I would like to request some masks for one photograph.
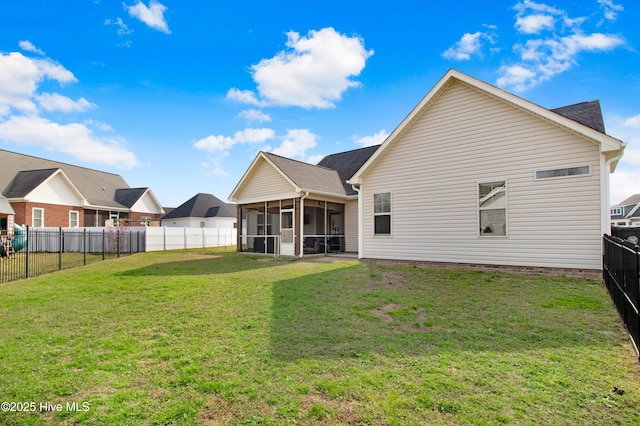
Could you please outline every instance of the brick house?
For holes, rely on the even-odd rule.
[[[14,210],[14,223],[37,227],[66,227],[103,226],[108,223],[115,223],[136,226],[159,220],[165,212],[150,188],[131,188],[121,176],[114,174],[26,155],[0,149],[0,193]]]

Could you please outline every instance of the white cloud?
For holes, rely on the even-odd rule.
[[[529,34],[535,34],[545,29],[549,30],[553,29],[555,24],[555,20],[552,15],[540,14],[531,14],[533,15],[521,16],[517,17],[515,26],[518,31],[522,33]]]
[[[623,127],[633,129],[640,129],[640,114],[631,117],[624,120],[621,125]]]
[[[471,59],[471,56],[480,53],[482,46],[482,39],[486,35],[480,31],[475,33],[465,33],[459,41],[442,53],[442,56],[448,59],[459,60],[467,60]]]
[[[168,8],[156,0],[150,0],[148,7],[141,1],[138,0],[136,4],[132,6],[123,5],[131,16],[136,18],[150,27],[168,34],[172,33],[170,32],[167,22],[164,16],[164,13]]]
[[[300,37],[299,33],[292,31],[287,33],[287,50],[280,52],[272,58],[262,60],[257,64],[252,66],[252,73],[261,101],[253,92],[232,89],[227,93],[227,98],[256,105],[295,106],[305,108],[333,108],[337,102],[341,100],[343,93],[350,88],[360,86],[351,77],[360,75],[365,66],[366,60],[373,54],[373,50],[365,50],[364,40],[359,37],[349,37],[341,34],[332,28],[324,28],[318,31],[311,30],[306,37]]]
[[[36,59],[28,58],[17,52],[12,52],[6,55],[0,54],[0,117],[8,114],[11,109],[32,113],[37,112],[33,99],[38,86],[43,80],[48,79],[57,81],[61,84],[77,81],[73,74],[60,65],[48,59]]]
[[[552,78],[578,64],[579,55],[585,52],[607,52],[625,44],[625,39],[618,35],[595,32],[589,33],[580,27],[589,19],[584,17],[570,18],[565,11],[540,3],[526,0],[514,6],[517,11],[515,28],[523,35],[536,35],[538,38],[531,38],[521,43],[514,45],[514,50],[519,56],[519,61],[501,66],[499,72],[500,76],[497,80],[497,85],[518,92],[524,91]],[[601,8],[618,8],[607,0],[601,0]],[[544,36],[539,35],[545,30]]]
[[[45,93],[36,97],[41,108],[49,112],[56,111],[61,111],[66,113],[73,112],[82,112],[96,107],[95,104],[88,101],[84,98],[80,98],[79,100],[75,101],[65,96],[63,96],[57,93]]]
[[[617,19],[618,13],[624,10],[624,7],[620,5],[614,4],[612,0],[597,0],[604,14],[604,19],[610,21],[614,21]]]
[[[228,99],[242,103],[250,104],[259,106],[261,103],[256,97],[255,93],[249,90],[240,90],[236,88],[232,88],[227,91],[226,98]]]
[[[242,118],[250,122],[271,122],[271,117],[267,114],[259,110],[253,109],[245,110],[239,112],[238,117]]]
[[[355,143],[363,147],[377,145],[381,144],[389,135],[383,128],[379,132],[373,135],[363,137],[355,139]]]
[[[625,40],[616,35],[597,33],[586,35],[579,32],[565,37],[529,40],[523,45],[515,45],[514,50],[520,54],[521,62],[517,64],[502,67],[500,71],[501,76],[497,81],[497,86],[506,87],[518,92],[524,91],[541,83],[569,69],[577,63],[577,56],[583,52],[606,52],[624,44]]]
[[[19,41],[19,45],[21,49],[38,54],[44,56],[45,54],[42,50],[33,45],[30,41],[26,40],[22,40],[24,41]]]
[[[64,153],[83,161],[110,165],[121,168],[128,168],[140,165],[133,153],[125,148],[121,139],[117,137],[97,137],[86,125],[75,123],[62,125],[36,116],[23,117],[13,116],[0,124],[0,140],[10,143],[39,147]]]
[[[618,203],[633,194],[640,194],[640,113],[627,118],[615,117],[611,120],[611,124],[607,126],[607,133],[612,136],[621,140],[628,144],[623,155],[610,179],[610,200],[612,204]]]
[[[196,149],[212,153],[219,153],[224,156],[231,148],[237,144],[248,144],[263,143],[268,140],[276,138],[274,130],[267,128],[248,128],[241,131],[237,131],[233,136],[216,135],[212,135],[196,141],[192,144]]]
[[[120,17],[119,17],[114,20],[108,19],[105,20],[104,24],[107,25],[113,25],[117,27],[117,34],[122,36],[130,34],[134,31],[128,28],[128,27],[123,21]]]
[[[283,156],[289,158],[293,158],[301,160],[304,160],[308,149],[313,148],[317,145],[318,136],[306,129],[291,129],[283,139],[283,141],[280,146],[272,151],[274,154]]]

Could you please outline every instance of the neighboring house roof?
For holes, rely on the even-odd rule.
[[[381,145],[376,145],[329,155],[323,158],[317,165],[331,169],[336,170],[342,182],[345,192],[349,195],[355,195],[356,191],[347,182],[353,175],[368,159],[377,149]]]
[[[615,208],[622,208],[622,215],[612,215],[611,218],[614,219],[620,219],[625,218],[627,219],[640,217],[640,194],[636,194],[631,196],[624,200],[620,203],[610,207]]]
[[[135,189],[125,195],[115,193],[122,189],[130,190],[129,186],[120,175],[54,161],[13,152],[0,149],[0,189],[8,199],[14,196],[9,194],[22,194],[17,197],[26,195],[25,190],[39,179],[47,179],[46,172],[61,169],[74,186],[87,201],[89,206],[116,210],[127,209],[132,205],[130,197],[140,189]],[[18,182],[14,182],[18,174],[22,174]],[[143,194],[147,188],[137,193]],[[126,205],[120,202],[126,200]],[[161,208],[160,203],[157,208]],[[27,181],[23,182],[24,177]]]
[[[190,217],[206,218],[217,217],[236,217],[236,210],[234,205],[226,203],[211,194],[199,193],[170,212],[164,215],[161,219],[170,219]]]
[[[60,169],[55,168],[53,169],[31,170],[26,170],[18,172],[10,183],[5,187],[3,192],[7,198],[22,198],[26,196]]]
[[[5,197],[3,197],[0,193],[0,214],[9,215],[14,215],[15,213],[11,205]]]
[[[129,208],[133,207],[133,206],[148,190],[148,188],[121,188],[116,190],[115,195],[115,201]]]
[[[557,108],[550,110],[592,128],[602,133],[606,133],[599,100],[593,100],[595,101],[584,102]]]
[[[614,138],[591,126],[592,125],[598,126],[598,120],[593,117],[596,105],[599,110],[599,102],[595,103],[577,104],[559,108],[554,111],[542,107],[487,83],[455,70],[449,70],[394,130],[380,147],[350,179],[350,183],[358,184],[362,183],[361,178],[394,143],[399,140],[404,133],[409,130],[414,122],[420,117],[451,84],[460,83],[500,100],[578,135],[585,139],[597,144],[601,153],[607,152],[611,154],[611,159],[622,155],[626,144],[618,139]],[[611,162],[609,171],[613,172],[617,164],[617,160]],[[581,120],[590,124],[584,124]]]

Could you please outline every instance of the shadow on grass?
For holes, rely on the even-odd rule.
[[[278,360],[357,358],[375,354],[423,355],[429,353],[460,351],[514,352],[573,346],[598,346],[615,344],[617,336],[606,318],[612,318],[606,297],[594,284],[588,286],[576,280],[570,285],[543,277],[525,277],[479,272],[395,269],[390,270],[352,266],[347,268],[276,282],[273,287],[272,323],[270,341],[271,356]]]
[[[239,255],[232,253],[233,254],[222,255],[214,254],[210,255],[206,254],[207,258],[202,258],[169,262],[161,262],[134,269],[116,273],[115,276],[124,276],[128,277],[137,276],[183,276],[210,275],[231,273],[275,267],[287,262],[286,261],[269,257]]]

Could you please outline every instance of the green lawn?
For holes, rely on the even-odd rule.
[[[134,425],[179,424],[352,424],[392,425],[421,424],[526,424],[535,425],[582,424],[640,424],[640,367],[632,346],[602,284],[594,281],[494,273],[383,266],[326,258],[296,261],[242,255],[216,250],[143,253],[0,286],[0,395],[17,411],[0,411],[0,424]]]

